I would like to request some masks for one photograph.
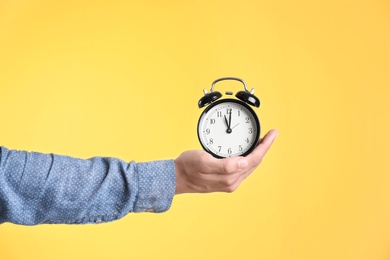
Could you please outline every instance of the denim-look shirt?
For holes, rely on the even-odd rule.
[[[101,223],[119,219],[131,212],[166,212],[170,207],[174,196],[176,181],[175,169],[173,160],[166,160],[141,163],[132,162],[128,163],[115,158],[101,157],[94,157],[86,160],[52,154],[11,150],[0,146],[0,223],[7,222],[25,225],[33,225],[47,223],[63,223],[70,224]]]

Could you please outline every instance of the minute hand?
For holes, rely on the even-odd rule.
[[[229,122],[228,127],[230,130],[231,126],[231,119],[232,111],[230,108],[229,113]]]

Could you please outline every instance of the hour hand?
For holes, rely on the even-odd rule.
[[[225,114],[224,116],[225,122],[227,127],[229,128],[230,127],[229,124],[228,120]]]

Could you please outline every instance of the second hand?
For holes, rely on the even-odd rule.
[[[237,123],[236,125],[231,128],[232,129],[233,129],[239,125],[241,123]]]

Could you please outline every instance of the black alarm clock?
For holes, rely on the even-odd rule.
[[[250,107],[260,107],[260,100],[254,94],[254,89],[249,91],[244,80],[233,77],[223,77],[215,80],[212,84],[209,93],[204,89],[204,96],[199,100],[198,105],[200,109],[207,106],[200,116],[197,127],[198,138],[204,150],[217,158],[225,158],[235,156],[246,156],[257,146],[260,134],[260,123],[255,111]],[[222,93],[213,90],[217,82],[231,80],[242,82],[244,90],[236,93],[235,98],[222,98]],[[230,90],[224,93],[228,96],[234,95]]]

